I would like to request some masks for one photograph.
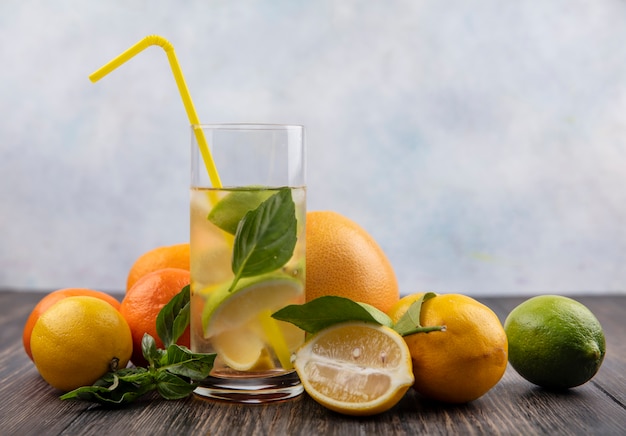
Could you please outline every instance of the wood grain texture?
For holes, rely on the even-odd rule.
[[[34,366],[23,351],[21,340],[22,328],[29,312],[43,294],[4,291],[0,295],[0,435],[101,435],[114,434],[151,435],[226,435],[235,434],[258,435],[387,435],[418,434],[439,435],[462,434],[526,435],[537,434],[566,435],[575,434],[626,435],[626,336],[626,296],[612,296],[576,298],[592,310],[603,325],[607,340],[607,354],[604,364],[594,379],[583,386],[560,393],[550,392],[534,386],[524,380],[509,366],[502,380],[487,394],[476,401],[463,405],[448,405],[431,402],[411,391],[389,412],[373,417],[357,418],[340,415],[321,407],[305,394],[291,401],[265,405],[237,405],[204,400],[193,397],[178,401],[165,401],[151,394],[125,409],[114,410],[84,403],[62,401],[58,399],[59,392],[52,389],[40,378]],[[493,309],[503,321],[509,311],[526,298],[478,298]]]

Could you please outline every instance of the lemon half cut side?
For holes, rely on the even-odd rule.
[[[384,412],[397,404],[412,384],[414,380],[409,349],[401,336],[388,327],[364,322],[345,322],[326,328],[313,336],[297,351],[294,365],[307,393],[320,404],[334,411],[349,415],[371,415]]]

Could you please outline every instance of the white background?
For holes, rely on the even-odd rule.
[[[2,0],[0,10],[0,287],[21,290],[49,290],[76,285],[121,293],[132,261],[147,249],[188,240],[189,124],[165,55],[159,47],[150,48],[94,85],[87,75],[147,35],[161,34],[174,45],[201,122],[260,122],[304,124],[307,130],[309,210],[335,210],[358,222],[379,242],[395,267],[402,293],[427,290],[475,295],[626,292],[626,2],[618,0],[491,1],[487,0],[426,1],[160,0],[156,1]]]

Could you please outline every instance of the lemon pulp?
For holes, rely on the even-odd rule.
[[[394,406],[402,397],[414,381],[409,350],[401,336],[388,327],[361,322],[346,322],[329,327],[319,332],[309,339],[296,353],[295,368],[308,394],[319,403],[330,409],[341,413],[353,415],[370,415],[382,412]]]

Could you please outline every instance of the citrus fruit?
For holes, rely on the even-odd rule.
[[[406,344],[400,335],[388,327],[364,322],[345,322],[328,327],[315,334],[297,351],[295,359],[295,368],[306,392],[318,403],[336,412],[351,415],[371,415],[383,412],[394,406],[404,395],[413,382],[410,354]]]
[[[23,344],[25,351],[32,361],[32,355],[30,342],[33,327],[41,315],[55,303],[69,296],[90,296],[102,299],[112,305],[114,308],[119,309],[120,303],[117,299],[110,295],[100,291],[84,288],[64,288],[52,292],[48,294],[39,301],[33,309],[26,322],[23,331]]]
[[[155,339],[157,348],[162,348],[163,344],[156,331],[156,319],[161,309],[186,286],[190,284],[190,274],[188,270],[173,268],[165,268],[147,274],[139,279],[126,293],[121,303],[120,310],[131,329],[133,340],[133,354],[131,360],[136,366],[142,366],[147,363],[142,352],[141,342],[145,333],[149,334]],[[176,343],[189,347],[190,340],[189,327]]]
[[[190,243],[182,243],[173,245],[157,247],[144,253],[136,259],[128,272],[126,290],[128,290],[143,276],[151,272],[166,268],[176,268],[190,271]]]
[[[393,268],[382,250],[376,242],[366,231],[353,221],[337,213],[329,211],[307,212],[306,223],[306,300],[310,301],[321,296],[334,295],[369,304],[384,312],[388,311],[399,299],[398,283]]]
[[[231,192],[218,202],[208,215],[208,220],[223,230],[231,234],[235,234],[239,223],[247,212],[256,208],[265,200],[277,192],[265,188],[261,189],[249,188],[251,189],[243,189],[235,190]]]
[[[410,306],[425,294],[424,292],[419,292],[421,293],[416,293],[407,295],[402,297],[389,309],[387,313],[391,316],[392,314],[392,320],[394,323],[408,310]]]
[[[415,333],[404,337],[411,354],[415,379],[414,387],[422,396],[439,401],[453,403],[465,403],[476,399],[488,392],[503,376],[507,363],[507,338],[501,323],[493,311],[486,306],[468,296],[457,294],[441,294],[427,300],[422,304],[420,315],[421,326],[443,326],[443,330],[426,333]],[[399,303],[389,314],[395,324],[402,316],[410,305]],[[400,301],[418,300],[420,294],[403,297]]]
[[[31,340],[31,346],[34,362],[41,376],[52,386],[63,391],[69,391],[79,387],[91,385],[110,370],[126,367],[132,352],[133,347],[130,329],[119,311],[101,299],[89,296],[70,296],[55,303],[39,317],[33,328]]]
[[[219,359],[231,368],[240,371],[248,371],[259,367],[263,361],[267,365],[267,356],[274,356],[283,368],[291,368],[291,355],[301,344],[304,338],[304,332],[292,324],[271,318],[271,314],[286,305],[303,303],[303,288],[301,282],[289,277],[280,275],[270,275],[241,280],[236,288],[231,292],[228,285],[211,293],[204,307],[202,317],[203,321],[204,337],[209,339]]]
[[[599,321],[586,306],[568,297],[553,295],[544,295],[531,298],[522,303],[510,312],[505,322],[504,327],[509,339],[509,361],[515,370],[523,377],[534,384],[551,389],[565,389],[581,385],[591,379],[599,370],[605,354],[605,337]]]

